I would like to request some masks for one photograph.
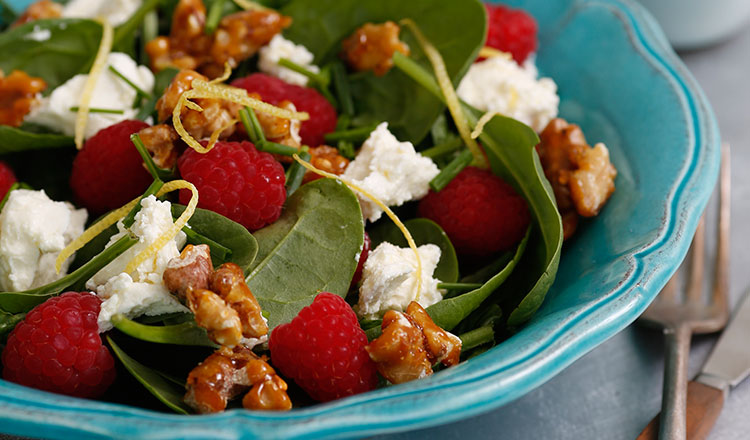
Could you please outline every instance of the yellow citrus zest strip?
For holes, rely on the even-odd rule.
[[[478,56],[484,58],[490,58],[499,56],[508,59],[512,58],[512,55],[510,53],[502,51],[492,47],[485,46],[480,49]]]
[[[494,112],[490,111],[483,114],[478,121],[474,129],[471,134],[471,139],[475,139],[479,137],[483,131],[484,127],[494,116],[499,115],[503,115],[499,112]]]
[[[260,10],[266,10],[270,9],[256,2],[248,0],[233,0],[235,4],[244,10],[251,10],[255,9]]]
[[[414,252],[417,264],[417,293],[415,297],[415,301],[419,301],[421,292],[422,280],[422,262],[416,245],[409,231],[393,211],[375,196],[352,182],[337,175],[318,169],[313,165],[301,159],[297,154],[291,155],[297,162],[308,170],[321,176],[334,179],[339,181],[351,189],[361,194],[370,200],[383,210],[399,229],[405,237],[410,248]]]
[[[111,212],[92,226],[87,229],[78,237],[71,242],[61,251],[56,260],[55,264],[56,274],[60,272],[63,262],[99,234],[125,216],[138,203],[139,197],[120,208]]]
[[[125,273],[131,273],[146,260],[155,256],[158,251],[168,242],[173,239],[186,224],[195,211],[198,201],[198,191],[194,185],[184,180],[175,180],[165,183],[156,195],[158,197],[175,190],[182,189],[188,189],[192,192],[192,197],[183,212],[169,229],[165,233],[160,236],[145,249],[135,256],[127,265],[125,269]]]
[[[105,18],[105,20],[99,20],[102,25],[102,38],[95,58],[91,69],[85,82],[80,101],[78,106],[79,108],[76,116],[74,132],[75,136],[75,144],[78,150],[82,149],[85,133],[85,129],[87,124],[91,100],[93,96],[93,92],[106,64],[108,56],[112,48],[114,29]]]
[[[183,106],[198,111],[204,111],[201,107],[189,100],[197,98],[210,98],[221,99],[252,108],[270,115],[281,118],[304,121],[309,119],[309,113],[292,111],[280,108],[248,96],[247,90],[195,78],[192,82],[192,88],[182,93],[172,113],[173,126],[183,140],[198,153],[205,153],[211,150],[218,140],[212,136],[208,144],[204,147],[194,138],[185,129],[180,118]],[[226,127],[220,131],[225,131]]]
[[[231,75],[232,71],[229,62],[225,62],[224,67],[224,72],[221,76],[209,81],[210,84],[213,84],[222,83],[228,79]]]
[[[481,149],[475,140],[470,135],[470,127],[462,108],[460,102],[447,71],[444,61],[440,53],[424,35],[414,21],[407,18],[400,21],[402,25],[409,27],[431,63],[439,86],[444,96],[446,104],[453,118],[460,135],[466,145],[472,153],[474,157],[473,165],[482,168],[488,168],[488,163]]]

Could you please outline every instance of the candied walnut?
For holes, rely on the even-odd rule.
[[[301,139],[299,132],[301,125],[301,121],[282,118],[262,112],[256,112],[256,116],[266,138],[273,142],[296,148],[301,147]],[[297,111],[295,106],[291,101],[285,100],[276,105],[280,108],[292,111]],[[262,98],[258,93],[253,93],[249,95],[256,99],[262,100]]]
[[[261,313],[261,308],[257,300],[252,293],[246,283],[243,271],[239,266],[233,263],[224,263],[211,275],[210,280],[211,289],[217,293],[229,306],[237,312],[242,325],[242,333],[245,338],[259,338],[268,333],[268,327]]]
[[[614,179],[617,173],[610,161],[608,152],[604,144],[597,144],[593,149],[588,145],[581,128],[574,124],[568,124],[564,119],[556,118],[549,122],[540,135],[540,142],[537,148],[542,166],[554,192],[563,223],[564,238],[566,239],[573,235],[577,226],[579,215],[587,217],[597,215],[614,190]]]
[[[181,69],[196,69],[207,60],[207,53],[211,45],[211,36],[205,35],[204,30],[206,18],[206,10],[202,0],[180,0],[174,9],[169,37],[161,36],[146,43],[145,49],[151,61],[152,70],[159,71],[169,67],[175,67]]]
[[[183,301],[187,299],[188,292],[197,289],[208,290],[210,276],[213,270],[210,254],[210,249],[208,245],[203,244],[195,246],[188,244],[182,251],[179,257],[170,260],[163,274],[163,279],[165,287]]]
[[[239,315],[233,308],[229,307],[221,297],[212,291],[204,289],[189,289],[186,296],[188,306],[194,314],[197,325],[207,330],[209,339],[222,346],[233,347],[237,346],[240,342],[242,338],[242,324]]]
[[[235,132],[235,125],[230,122],[236,120],[239,111],[242,106],[231,102],[213,98],[204,98],[191,100],[204,109],[200,112],[184,107],[181,112],[181,122],[190,135],[197,139],[202,139],[211,136],[215,131],[223,129],[220,135],[221,140],[230,136]],[[192,89],[192,81],[195,79],[208,80],[207,77],[192,70],[182,70],[174,78],[156,104],[159,120],[164,121],[171,117],[172,113],[181,95],[185,92]]]
[[[19,26],[26,23],[41,19],[61,18],[63,8],[61,4],[56,3],[50,0],[40,0],[28,6],[26,10],[11,24],[11,28]]]
[[[448,332],[436,325],[423,307],[419,303],[412,301],[407,307],[406,312],[422,330],[431,362],[440,362],[447,366],[452,366],[458,364],[460,356],[462,343],[458,337]]]
[[[376,75],[381,76],[388,72],[393,65],[392,58],[396,51],[408,56],[410,52],[409,47],[399,39],[400,27],[392,21],[388,21],[382,24],[367,23],[358,29],[349,37],[342,42],[343,49],[342,56],[355,71],[363,71],[372,70]]]
[[[0,125],[20,126],[25,116],[37,101],[37,95],[46,88],[46,84],[43,79],[30,76],[24,72],[16,70],[12,71],[10,75],[4,76],[0,69]]]
[[[243,400],[243,406],[248,409],[271,410],[291,410],[291,401],[286,393],[287,385],[268,364],[264,358],[260,358],[247,348],[239,347],[232,349],[222,347],[197,366],[190,372],[186,385],[187,391],[183,401],[200,413],[215,413],[225,409],[229,400],[237,397],[249,389],[250,391]]]
[[[309,152],[311,156],[310,163],[317,168],[324,171],[337,175],[343,174],[349,164],[349,160],[339,154],[338,149],[325,145],[310,148]],[[309,171],[304,174],[303,183],[306,183],[322,177]]]
[[[145,128],[138,133],[147,150],[150,152],[154,162],[157,166],[163,169],[172,169],[176,164],[178,153],[175,143],[179,138],[179,136],[172,126],[165,124],[160,124]]]

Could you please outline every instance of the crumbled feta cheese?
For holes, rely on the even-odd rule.
[[[306,76],[279,65],[279,60],[285,58],[300,66],[314,73],[319,73],[319,67],[313,64],[314,56],[305,46],[298,44],[284,38],[281,34],[277,34],[272,39],[268,45],[262,47],[259,52],[259,56],[258,67],[261,71],[277,77],[291,84],[302,86],[307,85],[308,79]]]
[[[120,221],[117,225],[119,231],[112,236],[107,246],[111,245],[124,236],[131,233],[138,237],[138,242],[99,271],[86,284],[87,288],[94,291],[104,299],[99,317],[100,332],[112,328],[110,321],[114,314],[121,313],[131,318],[144,314],[153,315],[174,312],[189,312],[167,290],[162,281],[163,273],[171,259],[179,256],[179,251],[185,243],[185,234],[180,232],[160,249],[154,257],[143,262],[131,273],[124,272],[127,265],[135,256],[148,247],[167,231],[173,224],[170,202],[157,200],[154,196],[150,196],[141,201],[141,210],[136,214],[134,223],[128,232]]]
[[[537,132],[542,131],[549,121],[557,116],[559,102],[556,83],[550,78],[537,79],[537,70],[533,62],[526,62],[522,68],[511,57],[493,56],[481,62],[472,64],[469,70],[462,80],[457,90],[459,97],[464,101],[482,111],[495,112],[514,118],[530,126]]]
[[[401,142],[388,130],[386,121],[376,128],[362,146],[355,159],[351,162],[342,176],[360,186],[388,206],[398,206],[406,202],[424,197],[429,190],[429,182],[439,174],[439,170],[432,160],[417,153],[410,142]],[[383,211],[374,203],[365,197],[358,194],[364,217],[373,222],[380,218]]]
[[[70,203],[53,201],[42,191],[19,189],[11,192],[5,205],[0,214],[0,288],[5,291],[20,291],[44,285],[61,278],[66,274],[72,258],[65,261],[59,274],[55,272],[55,261],[60,251],[73,240],[83,233],[87,213],[85,209],[76,210]]]
[[[139,66],[128,55],[121,53],[112,53],[108,55],[107,65],[98,80],[89,107],[112,110],[121,110],[123,114],[89,112],[84,138],[90,138],[100,130],[123,120],[136,118],[137,110],[132,107],[137,93],[129,84],[109,70],[110,65],[144,91],[151,92],[154,84],[154,75],[147,66]],[[47,126],[70,136],[75,135],[75,123],[77,112],[71,110],[71,107],[78,107],[88,74],[78,74],[52,91],[50,95],[41,99],[39,103],[26,117],[26,121]]]
[[[416,300],[417,276],[417,267],[416,256],[411,248],[402,248],[387,242],[383,242],[370,253],[363,267],[362,282],[360,289],[359,301],[355,308],[357,314],[367,319],[374,319],[380,317],[388,310],[404,311],[410,302]],[[441,251],[439,247],[433,244],[428,244],[417,247],[422,265],[421,288],[417,302],[425,308],[440,301],[443,293],[437,286],[440,281],[432,277],[434,271],[440,259]]]
[[[127,21],[137,10],[141,6],[142,0],[70,0],[63,9],[62,16],[66,18],[105,18],[112,26],[117,26]]]

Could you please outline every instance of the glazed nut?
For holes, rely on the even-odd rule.
[[[47,87],[44,79],[29,76],[26,72],[14,70],[6,77],[0,69],[0,125],[20,126],[23,121],[25,116],[32,108],[37,103],[39,94]]]
[[[195,320],[197,325],[207,330],[209,339],[222,346],[230,347],[235,347],[240,343],[242,336],[242,325],[237,312],[226,304],[222,298],[212,291],[203,289],[190,289],[187,294],[187,300],[188,306],[195,316]]]
[[[431,363],[440,362],[447,366],[452,366],[459,363],[462,344],[461,339],[449,332],[436,325],[424,308],[413,300],[408,306],[406,312],[421,329],[425,338],[426,348],[430,356]]]
[[[142,129],[138,134],[144,145],[151,155],[155,164],[162,169],[171,169],[176,165],[178,153],[175,143],[180,137],[171,125],[163,124],[159,124]]]
[[[249,392],[243,397],[243,407],[247,409],[256,410],[290,410],[292,407],[292,403],[287,393],[287,383],[277,375],[275,374],[255,383]]]
[[[578,212],[581,216],[590,217],[597,215],[615,189],[614,182],[617,172],[615,168],[610,162],[608,148],[602,143],[598,143],[592,148],[588,148],[579,158],[578,162],[579,168],[571,173],[569,183],[572,198]]]
[[[398,384],[425,377],[432,374],[432,366],[425,346],[424,337],[421,330],[408,315],[394,310],[390,310],[385,313],[382,323],[382,334],[365,347],[371,359],[376,363],[377,371],[391,383]]]
[[[224,263],[210,276],[210,288],[215,292],[233,309],[237,312],[242,325],[242,333],[245,338],[259,338],[268,333],[268,327],[261,313],[261,308],[257,300],[252,293],[246,283],[243,270],[237,265],[233,263]]]
[[[190,290],[203,289],[208,289],[210,276],[213,270],[210,254],[210,248],[204,244],[195,246],[188,244],[184,248],[179,257],[170,260],[163,274],[163,279],[165,287],[183,301],[187,300],[187,295]]]
[[[349,164],[349,160],[346,158],[340,155],[338,149],[327,145],[321,145],[316,147],[310,148],[309,152],[311,156],[310,163],[317,168],[324,171],[337,175],[343,174]],[[303,184],[321,177],[314,173],[307,171],[303,179]]]
[[[399,39],[400,28],[397,24],[391,21],[380,24],[367,23],[358,29],[349,37],[342,42],[342,56],[351,68],[357,71],[367,71],[372,70],[376,75],[381,76],[388,72],[393,65],[392,58],[396,51],[408,56],[410,52],[409,47]]]

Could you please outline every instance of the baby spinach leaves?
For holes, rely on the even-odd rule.
[[[171,380],[167,379],[160,373],[142,364],[126,354],[112,339],[109,335],[106,338],[113,352],[132,376],[139,382],[155,397],[175,412],[182,414],[188,414],[192,411],[183,401],[185,390]]]
[[[207,333],[205,329],[200,327],[192,320],[178,324],[168,325],[146,325],[131,320],[121,314],[117,314],[112,317],[111,321],[115,328],[131,337],[148,342],[167,344],[198,346],[204,346],[218,348],[218,345],[208,339]]]
[[[458,280],[458,260],[453,246],[446,234],[439,225],[429,219],[421,218],[416,218],[403,222],[412,235],[417,246],[430,243],[438,246],[441,250],[441,256],[433,276],[443,282],[452,283]],[[400,230],[393,223],[387,222],[368,232],[372,241],[372,248],[385,241],[398,246],[407,247],[408,243]]]
[[[18,323],[25,317],[26,313],[21,313],[13,314],[0,311],[0,340],[3,340],[4,335],[11,332]]]
[[[333,60],[341,50],[341,41],[367,22],[380,23],[390,20],[397,21],[403,18],[411,18],[442,54],[449,74],[456,84],[461,78],[483,44],[486,30],[485,9],[479,1],[471,0],[458,2],[453,0],[413,1],[393,0],[373,0],[359,1],[319,0],[315,2],[297,0],[291,2],[282,9],[282,13],[292,16],[294,22],[284,33],[287,38],[305,45],[316,57],[315,62],[320,64]],[[400,139],[417,143],[424,137],[443,108],[440,101],[421,88],[415,87],[412,81],[400,71],[393,69],[384,76],[378,77],[369,72],[350,76],[351,93],[356,105],[359,125],[387,120],[390,128]],[[409,46],[415,59],[428,65],[417,43],[407,32],[402,32],[401,37]]]
[[[357,197],[344,185],[333,179],[320,179],[300,187],[287,201],[282,216],[275,223],[253,233],[259,244],[258,255],[247,278],[248,285],[260,303],[264,311],[268,312],[269,328],[290,321],[305,306],[309,305],[317,293],[327,291],[345,297],[357,264],[356,256],[360,253],[364,238],[364,225]]]
[[[30,75],[43,78],[47,84],[47,93],[77,74],[86,72],[90,67],[96,54],[102,34],[102,26],[93,20],[69,19],[48,19],[34,21],[0,34],[0,69],[7,73],[16,70],[22,70]]]
[[[65,135],[49,133],[36,133],[19,128],[2,125],[0,125],[0,154],[12,153],[16,152],[40,149],[70,147],[74,145],[73,138]]]

